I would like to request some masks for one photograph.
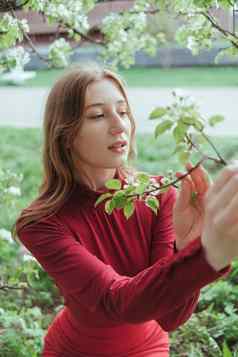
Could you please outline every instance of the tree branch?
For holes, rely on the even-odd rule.
[[[24,288],[22,287],[23,288],[15,286],[4,285],[0,285],[0,290],[6,291],[9,290],[24,290]]]
[[[231,36],[236,40],[238,41],[238,36],[236,36],[236,34],[229,31],[230,30],[224,30],[226,29],[222,28],[220,24],[216,21],[215,20],[209,12],[201,12],[201,13],[212,25],[215,28],[220,32],[226,37]],[[238,43],[232,40],[230,40],[234,47],[238,48]]]
[[[238,48],[238,36],[234,33],[233,33],[228,30],[226,30],[223,28],[221,26],[208,11],[194,11],[193,14],[196,15],[201,15],[205,17],[215,29],[221,33],[226,39],[228,38],[230,44],[231,42],[234,47]],[[184,12],[179,12],[179,15],[187,17],[189,14],[190,13]],[[233,40],[227,37],[231,36],[233,39]],[[237,43],[236,41],[237,39]]]
[[[191,146],[192,147],[198,151],[196,152],[199,152],[203,157],[205,156],[203,152],[201,150],[199,146],[193,142],[191,138],[190,139],[189,135],[186,134],[186,138],[190,144]],[[210,156],[206,156],[208,160],[214,161],[217,164],[223,164],[223,163],[220,159],[214,158]]]
[[[0,11],[7,12],[11,10],[11,9],[18,10],[22,9],[29,1],[30,0],[26,0],[18,5],[16,0],[1,0],[0,3]]]
[[[205,139],[211,146],[217,155],[220,160],[220,163],[224,165],[225,167],[227,164],[227,163],[225,159],[223,159],[223,158],[216,148],[215,146],[209,137],[201,130],[200,132],[201,134]]]
[[[47,57],[41,55],[37,48],[35,46],[28,34],[25,32],[23,28],[21,28],[23,35],[24,38],[28,43],[33,52],[35,52],[40,59],[49,64],[50,64],[50,62]],[[12,15],[15,19],[18,19],[13,8],[12,7],[10,11]]]
[[[69,25],[65,24],[63,25],[66,27],[72,29],[74,33],[78,34],[81,38],[89,42],[100,45],[105,46],[106,46],[106,42],[102,40],[97,40],[86,34],[85,34],[78,30],[74,28],[71,28]]]

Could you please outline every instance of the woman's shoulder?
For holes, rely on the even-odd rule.
[[[56,213],[54,213],[49,215],[49,214],[39,218],[35,218],[34,220],[27,223],[22,227],[18,233],[18,237],[20,238],[24,236],[29,233],[37,233],[37,234],[44,231],[45,232],[52,233],[52,232],[57,230],[58,232],[63,229],[62,228],[62,224],[59,217],[58,217]]]

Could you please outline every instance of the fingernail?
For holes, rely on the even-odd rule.
[[[190,162],[186,164],[186,166],[187,170],[189,170],[193,168],[193,166]]]

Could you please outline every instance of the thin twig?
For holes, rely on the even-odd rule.
[[[36,48],[34,44],[26,32],[23,32],[23,35],[24,37],[28,42],[32,50],[32,51],[36,53],[40,59],[49,64],[50,64],[50,60],[46,57],[41,55],[37,48]]]
[[[204,154],[201,150],[199,146],[195,143],[193,142],[189,136],[189,135],[186,134],[186,138],[192,147],[198,151],[196,152],[199,152],[203,157],[204,155]],[[222,164],[224,163],[220,161],[222,160],[209,156],[207,156],[207,159],[213,161],[217,164]]]
[[[98,44],[99,45],[106,46],[106,42],[99,40],[97,40],[88,35],[83,33],[77,29],[73,28],[67,23],[65,23],[61,20],[60,22],[59,20],[59,24],[64,27],[67,28],[71,29],[72,31],[82,37],[82,39],[83,39],[92,43]]]
[[[238,44],[235,40],[237,40],[238,42],[238,36],[234,33],[233,33],[228,30],[226,30],[223,28],[221,26],[214,18],[209,12],[203,11],[194,11],[193,14],[196,15],[201,15],[205,17],[211,24],[214,28],[216,28],[219,32],[223,34],[226,39],[230,36],[235,39],[233,40],[231,38],[227,39],[232,43],[234,47],[238,48]],[[189,14],[190,13],[180,11],[182,12],[179,12],[179,15],[187,17]]]
[[[6,12],[11,10],[12,8],[16,10],[22,9],[29,1],[30,0],[24,0],[26,1],[18,5],[17,6],[16,1],[12,1],[6,0],[2,2],[4,3],[2,4],[0,4],[0,10]]]
[[[7,290],[23,290],[26,288],[21,287],[23,288],[19,287],[12,286],[6,285],[0,285],[0,290],[6,291]]]
[[[102,40],[97,40],[88,35],[85,34],[78,30],[74,28],[72,28],[73,32],[81,36],[82,38],[83,39],[92,43],[104,46],[106,46],[106,42]]]
[[[33,52],[35,52],[39,58],[43,60],[43,61],[48,63],[49,64],[50,62],[48,58],[41,55],[37,48],[35,46],[31,39],[28,35],[23,29],[22,27],[21,29],[23,33],[23,35],[25,39],[29,44]],[[13,8],[12,7],[10,11],[12,15],[15,19],[18,19]]]
[[[227,38],[229,36],[233,37],[234,39],[238,41],[238,36],[236,36],[236,34],[229,31],[230,30],[224,30],[226,29],[222,28],[220,24],[216,21],[215,20],[209,12],[202,12],[202,14],[212,25],[215,28],[220,32]],[[237,44],[234,40],[230,39],[230,41],[233,45],[234,47],[238,48],[238,42]]]
[[[205,139],[211,146],[217,155],[220,160],[220,163],[224,165],[225,167],[227,164],[227,163],[225,159],[224,159],[218,151],[217,149],[209,137],[201,130],[200,131],[201,134]]]
[[[159,189],[164,189],[168,187],[177,183],[182,180],[187,176],[191,174],[191,172],[192,172],[198,168],[202,163],[208,159],[208,157],[207,156],[203,156],[203,158],[192,168],[186,173],[181,176],[173,181],[165,185],[160,186]],[[157,189],[158,191],[158,188]]]
[[[172,181],[167,184],[158,186],[151,185],[151,187],[155,187],[152,190],[146,191],[142,194],[146,194],[147,195],[153,193],[153,192],[163,190],[171,186],[178,188],[178,187],[176,184],[180,181],[182,181],[185,177],[189,175],[196,169],[205,161],[209,158],[206,156],[204,156],[197,164],[186,173],[181,176],[178,178]],[[140,197],[140,194],[131,194],[126,197]]]

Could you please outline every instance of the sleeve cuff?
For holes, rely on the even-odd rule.
[[[231,270],[231,264],[226,267],[218,271],[213,268],[209,263],[206,258],[206,254],[204,249],[201,243],[201,238],[199,237],[186,246],[184,249],[178,252],[182,259],[184,258],[185,259],[191,256],[197,256],[198,261],[200,261],[200,263],[207,272],[210,277],[218,278],[224,276],[226,276]],[[176,245],[175,248],[176,250]]]

